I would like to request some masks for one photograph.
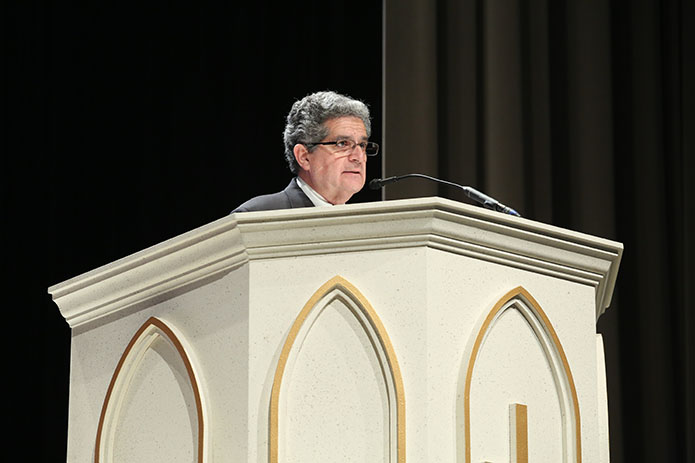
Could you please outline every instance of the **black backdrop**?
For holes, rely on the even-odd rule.
[[[326,2],[307,0],[283,4],[178,5],[151,1],[134,9],[116,1],[91,5],[29,0],[3,3],[2,199],[3,282],[7,375],[12,390],[13,428],[34,461],[63,461],[66,452],[69,351],[69,328],[46,292],[47,287],[222,217],[247,197],[283,188],[290,177],[281,155],[284,118],[291,102],[312,91],[331,88],[367,101],[375,117],[373,140],[381,141],[382,89],[382,1]],[[693,9],[680,0],[640,0],[627,6],[615,1],[605,8],[610,16],[609,48],[602,50],[611,58],[611,148],[615,174],[588,189],[564,156],[573,146],[573,121],[560,121],[550,135],[553,141],[550,197],[526,201],[525,216],[591,233],[590,218],[573,219],[598,191],[612,190],[614,237],[627,245],[614,302],[599,324],[616,323],[607,345],[613,461],[695,461],[693,275],[693,96],[692,21],[682,18]],[[551,36],[564,36],[562,17],[581,28],[584,19],[575,12],[579,1],[542,2],[519,0],[525,11],[549,4]],[[568,73],[567,43],[550,42],[552,82],[584,78],[582,72]],[[561,114],[572,103],[552,94],[549,100]],[[552,198],[555,206],[546,218],[536,206]],[[379,194],[365,190],[354,201],[379,200]],[[382,175],[379,160],[370,165],[368,178]],[[478,186],[497,196],[482,176]],[[446,169],[436,173],[456,181]],[[448,40],[440,29],[440,45]],[[441,7],[458,3],[439,1]]]
[[[316,90],[332,89],[368,102],[374,118],[373,139],[379,142],[381,114],[381,7],[379,2],[224,2],[196,3],[145,2],[132,9],[119,2],[29,2],[3,4],[4,65],[2,187],[3,241],[6,257],[2,263],[8,292],[6,334],[12,348],[12,381],[19,395],[11,403],[17,417],[15,429],[36,456],[28,461],[64,461],[66,451],[70,330],[46,291],[48,287],[224,216],[250,196],[284,189],[291,176],[283,158],[282,134],[285,117],[293,101]],[[354,201],[380,200],[380,193],[367,190],[355,196]],[[369,178],[381,175],[379,158],[368,167]]]

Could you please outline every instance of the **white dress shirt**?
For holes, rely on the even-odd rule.
[[[309,185],[298,177],[296,179],[297,183],[300,188],[307,196],[314,205],[318,207],[326,206],[330,206],[334,205],[327,201]]]

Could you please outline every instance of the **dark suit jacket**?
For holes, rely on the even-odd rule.
[[[255,197],[245,202],[231,212],[244,212],[281,209],[308,207],[315,206],[297,184],[296,178],[293,178],[285,189],[280,192]]]

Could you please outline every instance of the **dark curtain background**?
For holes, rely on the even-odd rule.
[[[291,177],[281,157],[283,120],[293,100],[315,90],[332,88],[369,102],[375,118],[373,139],[384,145],[381,161],[370,164],[369,178],[417,171],[476,187],[518,210],[524,217],[624,242],[625,251],[612,304],[597,324],[606,344],[612,462],[695,462],[695,318],[693,312],[695,209],[692,185],[695,129],[695,63],[693,4],[685,0],[641,0],[630,2],[587,0],[407,0],[221,4],[146,2],[134,8],[113,1],[90,4],[30,1],[3,3],[2,196],[3,273],[6,353],[14,445],[29,452],[28,461],[63,461],[67,437],[69,329],[47,293],[47,287],[222,217],[249,196],[282,189]],[[387,187],[385,198],[436,195],[466,201],[458,192],[414,179]],[[380,200],[378,192],[364,191],[354,201]]]
[[[603,336],[606,353],[612,462],[695,462],[695,307],[693,302],[695,279],[695,192],[692,185],[695,159],[695,2],[681,0],[641,0],[630,2],[589,0],[385,0],[384,176],[418,172],[480,189],[534,220],[619,241],[626,246],[612,305],[599,320],[597,329]],[[386,199],[436,195],[469,202],[460,191],[433,182],[411,179],[386,187]]]

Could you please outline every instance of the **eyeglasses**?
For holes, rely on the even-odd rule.
[[[357,146],[368,156],[374,156],[378,154],[379,150],[379,145],[374,142],[362,142],[358,143],[349,139],[342,139],[337,141],[325,142],[303,143],[307,146],[320,145],[336,145],[336,153],[344,153],[351,152]]]

